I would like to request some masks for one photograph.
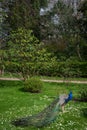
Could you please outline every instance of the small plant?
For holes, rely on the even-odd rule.
[[[24,90],[28,92],[37,93],[41,92],[42,88],[43,88],[43,84],[41,80],[40,79],[35,77],[30,77],[32,78],[28,78],[24,83]]]
[[[82,108],[82,110],[81,111],[83,116],[87,118],[87,108]]]
[[[87,102],[87,89],[85,88],[83,88],[79,93],[79,98],[82,102],[83,101]]]

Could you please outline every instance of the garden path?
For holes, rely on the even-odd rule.
[[[55,80],[49,79],[51,80],[47,79],[40,79],[45,82],[50,82],[63,83],[74,83],[83,84],[87,84],[87,81],[83,81],[71,80]],[[0,80],[8,80],[19,81],[24,79],[14,78],[0,78]]]

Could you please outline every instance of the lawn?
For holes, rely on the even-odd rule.
[[[67,93],[71,90],[72,90],[74,97],[78,96],[78,92],[84,87],[86,88],[87,86],[86,84],[82,85],[83,84],[67,84],[69,85],[63,83],[59,84],[60,83],[44,83],[44,87],[42,93],[37,94],[33,94],[28,92],[23,92],[21,88],[23,87],[23,85],[21,81],[0,81],[0,130],[87,130],[87,115],[85,115],[83,114],[83,110],[87,109],[87,103],[82,102],[78,102],[72,101],[67,104],[65,108],[66,113],[63,113],[60,111],[57,118],[55,122],[54,122],[48,126],[43,128],[28,127],[22,128],[13,126],[10,122],[15,119],[21,117],[26,117],[26,116],[35,114],[39,112],[45,108],[49,104],[53,101],[55,97],[62,93]]]

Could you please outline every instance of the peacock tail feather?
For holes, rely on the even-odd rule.
[[[59,100],[58,96],[55,100],[54,98],[54,101],[47,107],[39,113],[35,115],[29,116],[24,118],[18,119],[14,121],[12,121],[12,124],[16,126],[20,126],[23,127],[31,125],[32,126],[39,127],[43,127],[49,124],[55,120],[58,114],[59,109],[59,105],[60,106],[58,102]]]

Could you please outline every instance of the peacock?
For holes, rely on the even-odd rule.
[[[69,93],[69,95],[63,94],[58,97],[55,98],[50,105],[43,110],[39,113],[35,115],[29,116],[22,118],[17,119],[13,121],[12,122],[13,125],[18,126],[24,127],[28,126],[43,127],[50,124],[52,122],[57,118],[60,108],[60,107],[63,103],[67,101],[67,102],[72,99],[72,93]]]

